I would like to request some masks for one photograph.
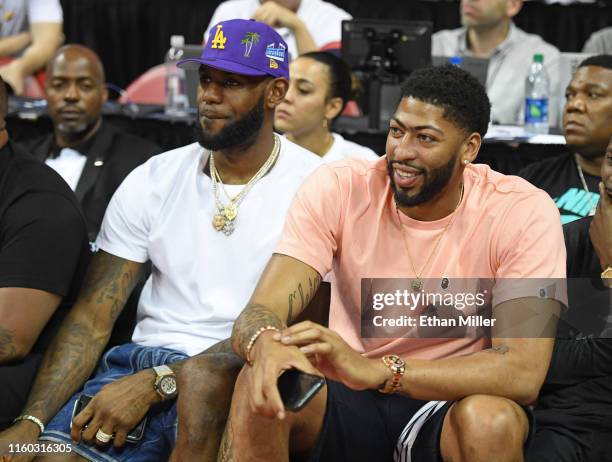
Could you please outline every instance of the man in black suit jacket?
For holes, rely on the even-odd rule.
[[[84,211],[87,221],[89,239],[94,241],[101,225],[106,208],[115,190],[132,170],[160,151],[155,144],[141,138],[125,133],[103,121],[101,111],[107,96],[103,66],[98,56],[91,49],[78,45],[67,45],[59,49],[48,65],[45,91],[49,114],[54,125],[54,133],[22,144],[34,155],[56,170],[73,189]]]

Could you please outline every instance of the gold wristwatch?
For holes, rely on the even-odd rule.
[[[603,282],[604,286],[609,287],[607,288],[612,288],[612,266],[608,266],[601,274],[601,278]]]
[[[156,374],[156,377],[154,383],[154,388],[161,398],[165,400],[175,398],[177,395],[177,384],[176,377],[171,368],[166,365],[153,367]]]
[[[382,393],[389,394],[394,393],[400,388],[401,380],[405,372],[406,367],[406,363],[402,358],[397,355],[391,354],[393,355],[386,355],[381,358],[382,362],[390,369],[393,375],[391,380],[386,381],[384,388],[378,390]]]

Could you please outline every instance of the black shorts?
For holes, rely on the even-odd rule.
[[[401,395],[382,394],[376,391],[355,391],[337,382],[327,381],[327,408],[320,437],[307,462],[383,462],[388,461],[441,462],[440,445],[440,437],[445,414],[454,402],[431,402],[412,399]],[[406,443],[408,438],[413,437],[416,432],[416,438],[412,445],[412,459],[403,451],[397,450],[399,439]],[[419,431],[409,432],[408,425],[414,417],[415,421],[426,420]],[[529,409],[525,409],[530,423],[529,437],[524,448],[530,443],[533,425],[533,414]]]

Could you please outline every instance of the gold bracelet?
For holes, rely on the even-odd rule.
[[[277,327],[271,325],[267,325],[258,329],[251,337],[248,344],[246,348],[246,359],[247,363],[251,366],[253,365],[253,361],[250,357],[250,353],[256,341],[263,332],[274,330],[272,331],[281,332]]]

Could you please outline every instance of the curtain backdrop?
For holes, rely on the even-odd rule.
[[[138,76],[151,67],[163,61],[164,55],[169,46],[169,37],[174,34],[184,35],[187,43],[199,43],[215,8],[220,2],[212,0],[61,0],[64,11],[66,43],[81,43],[94,49],[99,53],[107,71],[107,80],[124,88]],[[603,1],[595,4],[550,5],[534,2],[526,2],[516,20],[518,26],[530,32],[540,34],[544,39],[565,51],[580,51],[584,43],[592,32],[612,24],[612,4]],[[370,0],[330,0],[334,3],[348,11],[355,17],[390,18],[429,20],[433,22],[434,31],[459,26],[459,1],[395,0],[375,0],[375,8]]]

